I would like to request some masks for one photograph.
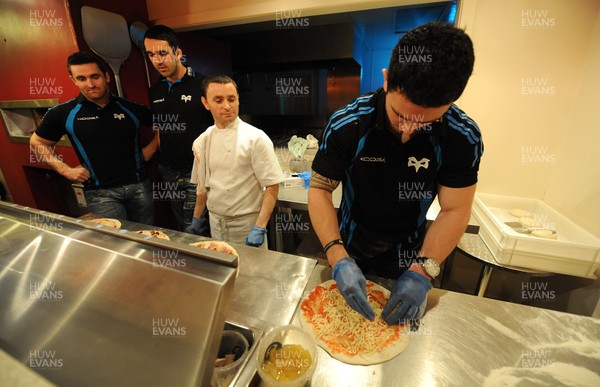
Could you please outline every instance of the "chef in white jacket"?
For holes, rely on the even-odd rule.
[[[263,131],[244,122],[238,117],[239,107],[239,96],[236,83],[226,75],[216,74],[206,78],[202,85],[202,103],[212,114],[215,124],[210,127],[195,140],[192,147],[195,156],[193,174],[198,185],[197,198],[192,228],[195,222],[199,226],[201,215],[206,205],[210,214],[211,235],[213,239],[245,244],[257,247],[262,246],[266,248],[264,236],[267,232],[266,227],[275,205],[279,190],[279,184],[284,178],[274,150],[273,143]]]

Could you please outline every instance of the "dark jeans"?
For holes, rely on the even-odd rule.
[[[160,183],[153,186],[153,193],[155,200],[169,201],[169,205],[177,223],[178,231],[184,231],[191,224],[196,200],[196,185],[190,183],[191,171],[179,171],[163,165],[159,165],[158,170],[160,179]]]
[[[84,190],[85,197],[88,209],[93,213],[101,217],[122,219],[144,224],[152,225],[154,221],[154,204],[152,198],[152,188],[149,179],[142,182],[112,188],[88,189]]]

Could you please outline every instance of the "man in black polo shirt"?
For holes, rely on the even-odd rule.
[[[88,52],[77,52],[68,57],[67,66],[72,79],[81,91],[78,97],[52,108],[45,114],[41,124],[30,139],[30,148],[56,171],[74,183],[83,183],[87,206],[91,212],[103,217],[124,219],[146,224],[153,224],[153,204],[151,187],[146,175],[143,152],[140,146],[139,131],[140,124],[151,125],[151,111],[142,105],[111,95],[109,87],[110,78],[105,66],[98,58]],[[75,167],[70,166],[62,161],[62,157],[54,152],[54,145],[64,134],[68,136],[81,164]]]
[[[315,230],[323,246],[340,292],[352,308],[371,320],[376,315],[367,301],[364,272],[370,272],[397,280],[381,316],[390,324],[422,317],[431,280],[439,274],[439,266],[456,246],[468,223],[483,146],[480,131],[474,121],[452,103],[461,95],[472,72],[474,57],[471,40],[462,30],[440,23],[429,23],[406,33],[394,48],[388,70],[383,70],[383,88],[362,97],[333,114],[324,132],[320,147],[312,166],[313,172],[308,197],[309,210]],[[425,235],[426,212],[437,194],[442,210]],[[332,201],[332,191],[343,181],[343,198],[337,220]]]
[[[201,84],[205,76],[182,64],[182,54],[177,37],[173,30],[163,25],[157,25],[148,29],[145,35],[144,43],[148,57],[161,76],[160,80],[150,88],[150,97],[153,113],[154,128],[157,132],[156,140],[160,148],[159,174],[161,182],[155,189],[172,193],[168,195],[160,195],[170,202],[170,206],[178,225],[179,230],[187,230],[194,233],[208,235],[208,223],[205,217],[192,219],[196,196],[196,185],[190,183],[191,172],[194,158],[192,151],[192,145],[195,139],[213,123],[212,117],[201,104]]]

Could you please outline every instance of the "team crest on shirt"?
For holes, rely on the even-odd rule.
[[[189,101],[191,101],[192,97],[191,95],[181,95],[181,100],[187,103]]]
[[[114,113],[113,116],[116,120],[117,119],[121,120],[125,118],[125,116],[122,112],[121,114]]]
[[[423,169],[428,169],[430,160],[426,158],[422,158],[421,160],[417,160],[415,157],[411,156],[412,157],[408,157],[408,167],[414,166],[415,168],[415,172],[418,172],[421,167],[425,168]]]

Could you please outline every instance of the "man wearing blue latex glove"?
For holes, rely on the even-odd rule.
[[[368,319],[373,320],[375,315],[373,310],[367,299],[366,288],[366,280],[361,270],[356,264],[355,260],[349,257],[339,260],[334,269],[332,275],[337,285],[340,292],[350,307]]]
[[[245,240],[246,245],[254,247],[259,247],[263,245],[264,241],[264,236],[267,232],[268,231],[264,228],[258,226],[254,226],[246,238],[246,242]]]
[[[206,227],[206,218],[204,217],[193,217],[192,220],[191,224],[185,229],[185,232],[188,233],[198,235],[202,235]]]
[[[472,72],[474,61],[472,41],[463,31],[445,23],[429,23],[409,31],[401,37],[393,51],[388,69],[383,69],[383,87],[356,100],[333,114],[323,133],[319,148],[312,165],[313,172],[308,193],[308,205],[313,227],[323,246],[328,262],[334,269],[334,277],[344,298],[353,309],[361,312],[357,294],[363,294],[364,272],[396,280],[382,315],[389,325],[422,317],[432,281],[439,273],[441,264],[456,246],[468,223],[483,147],[480,131],[476,123],[454,104],[464,90]],[[441,211],[426,232],[426,213],[437,195]],[[342,182],[343,194],[339,214],[333,206],[331,194]],[[354,265],[347,266],[348,257],[353,258],[360,274]]]
[[[422,275],[407,269],[393,286],[389,300],[382,312],[382,317],[390,325],[399,323],[403,323],[407,320],[420,319],[423,313],[419,313],[422,306],[426,300],[427,294],[432,287],[431,282]]]
[[[211,235],[213,239],[236,243],[245,243],[251,246],[268,248],[264,235],[278,197],[279,185],[284,179],[272,142],[263,131],[243,121],[239,116],[239,95],[235,81],[228,76],[221,74],[208,76],[202,83],[202,102],[205,108],[210,111],[215,123],[194,141],[192,148],[195,157],[192,172],[192,182],[197,184],[197,195],[194,216],[199,218],[206,207],[209,213]]]

